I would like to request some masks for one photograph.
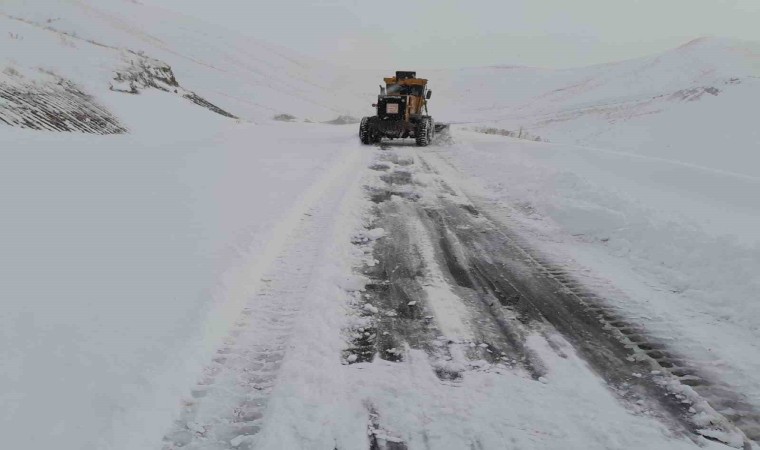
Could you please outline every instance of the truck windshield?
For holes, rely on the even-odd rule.
[[[388,84],[387,87],[387,94],[390,95],[398,95],[402,93],[402,88],[403,86],[396,84]]]
[[[412,86],[396,84],[388,84],[386,89],[387,95],[408,95],[423,96],[424,86],[412,85]]]

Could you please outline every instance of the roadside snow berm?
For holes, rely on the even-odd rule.
[[[368,144],[379,143],[383,137],[392,139],[414,137],[418,146],[428,146],[432,141],[435,133],[446,128],[444,124],[435,124],[432,117],[428,115],[427,102],[431,97],[432,91],[427,88],[427,79],[416,78],[416,72],[410,71],[397,71],[395,77],[384,78],[385,86],[381,85],[377,103],[372,105],[376,108],[376,116],[365,117],[361,120],[359,133],[362,144]]]

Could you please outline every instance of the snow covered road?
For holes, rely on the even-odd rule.
[[[558,377],[555,360],[573,355],[591,366],[561,374],[566,379],[602,378],[623,409],[658,419],[677,434],[689,435],[696,432],[741,446],[745,439],[743,433],[687,387],[674,386],[669,373],[674,370],[685,383],[715,393],[704,379],[692,384],[693,373],[667,353],[667,347],[646,337],[646,331],[623,319],[599,297],[579,284],[568,271],[532,251],[502,224],[489,219],[488,205],[476,205],[456,186],[460,180],[437,173],[429,163],[442,163],[433,153],[410,148],[387,145],[373,169],[385,172],[380,178],[385,184],[370,186],[371,199],[378,204],[378,224],[389,233],[375,248],[379,268],[371,267],[365,272],[374,279],[366,296],[378,310],[369,330],[376,337],[374,350],[381,359],[399,362],[414,349],[426,352],[439,382],[456,384],[478,372],[521,374],[525,378],[545,383]],[[717,405],[742,411],[733,417],[754,437],[758,421],[754,408],[723,390],[719,390],[726,398],[712,397]],[[453,444],[451,434],[429,448],[498,448],[498,441],[488,442],[488,431]],[[357,362],[372,352],[366,338],[358,337]],[[656,444],[656,440],[647,444],[630,442],[620,448],[672,448],[673,444]],[[499,420],[490,419],[477,422],[485,428],[499,429]],[[556,393],[557,408],[564,409],[568,393]],[[608,430],[599,430],[600,436],[583,440],[604,442]],[[530,416],[529,409],[518,402],[514,405]],[[455,430],[458,425],[451,423],[446,429]],[[545,442],[540,448],[553,447]]]
[[[262,281],[221,347],[183,403],[180,416],[165,438],[164,449],[313,449],[417,449],[578,448],[601,449],[656,448],[665,449],[732,446],[750,448],[758,428],[758,411],[741,393],[702,374],[699,364],[647,331],[646,324],[634,320],[576,273],[572,263],[556,261],[503,221],[498,205],[466,193],[467,179],[455,174],[440,153],[443,147],[422,150],[403,144],[358,148],[324,178],[296,227],[287,233]]]
[[[339,211],[347,191],[351,191],[355,170],[368,157],[356,151],[348,153],[312,187],[299,206],[293,209],[264,254],[272,257],[260,278],[259,288],[251,295],[224,344],[217,352],[210,365],[204,368],[203,376],[183,405],[183,411],[175,427],[166,437],[165,449],[186,448],[190,449],[241,448],[253,448],[265,416],[269,397],[276,383],[278,373],[292,341],[301,339],[295,332],[295,324],[313,293],[319,270],[330,242],[323,239],[340,216]]]
[[[216,133],[157,141],[127,136],[110,140],[109,158],[98,152],[101,139],[78,139],[66,154],[35,151],[48,137],[35,137],[3,167],[4,209],[12,213],[4,224],[4,248],[16,255],[15,282],[5,283],[4,293],[26,300],[6,308],[3,320],[4,402],[10,406],[3,428],[10,443],[38,448],[60,442],[63,448],[264,449],[566,449],[669,449],[746,447],[758,437],[758,410],[751,358],[742,364],[718,341],[720,364],[704,364],[706,341],[693,334],[678,342],[689,320],[676,317],[670,330],[654,313],[603,271],[589,269],[529,227],[531,220],[515,214],[512,199],[478,183],[517,176],[491,157],[491,172],[461,159],[491,148],[470,133],[454,134],[454,141],[423,149],[401,143],[368,148],[356,142],[355,127],[307,124],[221,125]],[[79,339],[55,343],[61,332],[40,333],[33,347],[24,333],[64,326],[77,328]],[[63,359],[80,363],[62,364],[52,380],[45,373],[20,378],[21,367],[41,367]],[[21,228],[32,214],[46,248],[30,242]],[[33,272],[56,285],[21,286]],[[135,217],[162,218],[161,227],[129,220]],[[54,426],[40,434],[30,425],[44,420]],[[68,208],[71,223],[56,219],[61,207]],[[500,148],[512,151],[520,144],[503,138]],[[97,273],[98,284],[80,274]],[[143,167],[147,151],[155,161]],[[37,173],[27,168],[44,160]],[[41,251],[53,247],[53,258]]]

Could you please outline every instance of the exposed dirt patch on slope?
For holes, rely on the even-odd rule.
[[[41,73],[41,80],[27,80],[19,75],[0,78],[0,121],[9,125],[27,129],[71,132],[75,131],[96,134],[119,134],[128,131],[115,116],[97,102],[93,96],[87,93],[73,82],[50,73]]]
[[[162,61],[141,54],[126,50],[123,55],[124,64],[116,70],[110,86],[110,90],[138,95],[143,90],[151,88],[180,95],[184,98],[217,114],[231,118],[237,118],[236,116],[228,112],[195,93],[182,87],[177,80],[171,66]]]

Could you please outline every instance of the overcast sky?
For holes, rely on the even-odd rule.
[[[302,0],[141,0],[181,11],[227,27],[331,62],[367,68],[407,67],[415,69],[491,65],[525,65],[547,67],[571,67],[624,59],[655,53],[704,35],[718,36],[760,41],[760,0],[384,0],[377,1],[345,0],[306,1]]]

